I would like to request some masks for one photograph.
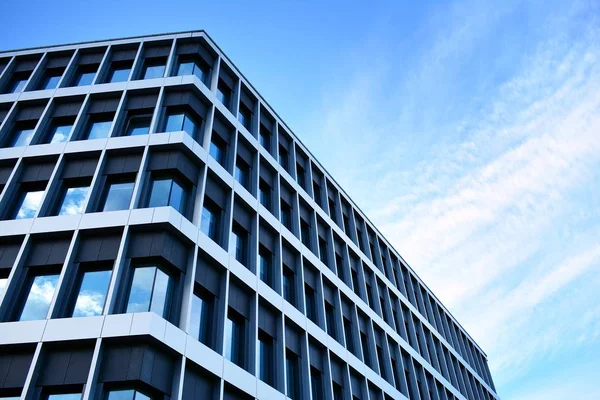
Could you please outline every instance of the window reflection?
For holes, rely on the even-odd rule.
[[[171,284],[170,277],[163,271],[155,266],[135,268],[127,306],[127,313],[152,311],[161,316],[166,318],[170,303],[170,289]]]
[[[105,116],[107,117],[99,117],[98,120],[91,121],[89,125],[87,134],[86,139],[93,139],[108,138],[109,134],[112,123],[112,117]]]
[[[123,182],[121,183],[115,183],[109,184],[105,197],[104,204],[100,211],[109,211],[124,210],[128,209],[130,203],[134,185],[134,182]]]
[[[79,289],[74,308],[72,317],[86,317],[100,315],[103,313],[109,283],[111,275],[111,270],[103,270],[99,271],[90,271],[84,272]]]
[[[168,113],[165,127],[165,131],[168,132],[184,131],[188,134],[193,137],[195,134],[197,127],[197,125],[193,118],[188,114],[182,111],[176,111]]]
[[[47,396],[47,400],[77,400],[81,399],[82,395],[82,393],[63,393],[59,394],[50,394]]]
[[[150,397],[136,390],[130,389],[125,389],[123,390],[113,390],[108,393],[107,399],[110,400],[150,400]]]
[[[45,319],[56,288],[56,285],[59,275],[55,274],[56,275],[49,275],[35,276],[32,281],[29,292],[19,318],[20,321],[36,320]]]
[[[33,218],[36,214],[41,204],[44,193],[44,190],[40,190],[38,191],[34,191],[24,192],[21,196],[19,200],[18,204],[20,204],[15,214],[14,219],[22,219]]]
[[[33,137],[34,133],[34,127],[29,129],[16,129],[13,135],[13,139],[9,147],[14,147],[25,146],[29,145]]]
[[[80,214],[84,212],[84,204],[89,190],[89,186],[81,186],[79,187],[75,187],[67,188],[65,192],[64,197],[59,210],[58,215],[73,215]]]
[[[184,213],[185,207],[185,193],[183,188],[176,180],[167,178],[168,179],[155,179],[152,183],[151,194],[148,207],[172,206],[172,207],[181,213]]]
[[[52,127],[50,143],[56,143],[65,142],[69,139],[73,126],[72,124],[58,124]]]

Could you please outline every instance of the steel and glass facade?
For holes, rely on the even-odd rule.
[[[0,398],[130,400],[137,399],[371,399],[497,399],[485,354],[211,39],[202,31],[189,32],[0,52]]]

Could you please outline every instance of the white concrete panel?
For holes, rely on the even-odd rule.
[[[47,320],[38,320],[36,321],[5,322],[1,324],[0,333],[0,344],[9,344],[30,343],[41,342]]]
[[[102,327],[104,320],[104,316],[97,316],[95,317],[65,318],[48,320],[43,337],[43,341],[52,341],[73,340],[93,338],[97,338],[101,336]]]
[[[164,341],[164,337],[166,328],[166,321],[153,312],[148,312],[144,313],[134,313],[130,333],[130,335],[138,335],[149,334],[162,341]]]
[[[224,379],[234,384],[238,388],[242,390],[252,396],[256,398],[256,383],[257,379],[252,375],[243,369],[226,359],[224,359],[223,374]]]
[[[130,332],[134,314],[116,314],[112,315],[107,315],[104,322],[102,332],[102,337],[128,336]]]

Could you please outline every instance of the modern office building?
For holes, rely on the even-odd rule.
[[[466,399],[498,399],[483,351],[452,316],[204,31],[189,32],[0,52],[0,397],[34,400],[263,399],[364,400],[403,399],[435,400]]]

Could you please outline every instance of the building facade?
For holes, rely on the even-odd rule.
[[[189,32],[0,52],[0,398],[63,400],[232,399],[417,399],[422,400],[497,399],[485,354],[211,39],[202,31]]]

